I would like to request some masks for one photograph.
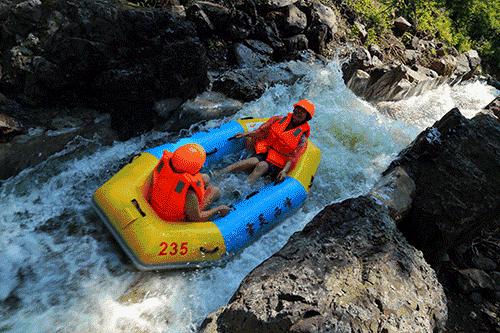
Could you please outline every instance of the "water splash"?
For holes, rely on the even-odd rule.
[[[227,302],[245,276],[255,267],[282,247],[294,231],[300,230],[317,212],[330,203],[365,193],[400,150],[406,146],[424,128],[429,126],[455,105],[471,117],[499,93],[485,84],[475,83],[451,88],[443,87],[419,97],[379,106],[382,112],[358,98],[344,86],[338,61],[325,66],[293,63],[295,67],[308,70],[307,76],[292,86],[279,85],[269,89],[259,100],[247,104],[234,118],[249,116],[267,117],[292,111],[292,104],[306,96],[317,105],[316,117],[311,121],[312,139],[322,150],[322,161],[310,196],[301,210],[235,256],[213,267],[192,271],[156,272],[140,273],[133,268],[89,206],[90,199],[96,188],[113,175],[132,154],[173,136],[167,133],[155,132],[110,146],[102,146],[98,140],[77,139],[65,149],[38,165],[0,184],[0,251],[4,254],[0,266],[0,331],[25,332],[190,332],[195,330],[207,314]],[[225,188],[247,186],[238,178],[229,178],[220,184]],[[201,130],[221,124],[221,119],[196,126]]]

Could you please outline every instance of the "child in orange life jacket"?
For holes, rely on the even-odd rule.
[[[255,131],[246,133],[240,133],[235,136],[237,138],[248,138],[247,144],[253,145],[255,151],[255,155],[249,158],[237,162],[221,170],[221,173],[237,171],[252,171],[247,179],[250,184],[254,183],[258,178],[267,173],[276,177],[276,181],[280,182],[284,180],[288,172],[295,164],[305,150],[310,132],[308,121],[313,117],[315,110],[314,104],[306,99],[304,99],[294,104],[293,112],[284,117],[275,116],[271,118],[264,124]]]
[[[224,216],[229,212],[230,208],[225,205],[221,205],[215,208],[206,210],[206,207],[220,196],[220,190],[216,187],[209,184],[209,176],[199,172],[205,161],[206,157],[206,153],[202,146],[195,144],[187,144],[176,149],[174,153],[165,151],[162,157],[153,172],[152,185],[149,194],[149,201],[152,207],[161,218],[167,221],[206,221],[216,214]]]

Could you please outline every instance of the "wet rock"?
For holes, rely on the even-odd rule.
[[[243,44],[237,43],[234,48],[234,51],[237,62],[240,67],[262,67],[271,61],[269,57],[265,55],[257,53],[253,51],[248,47]]]
[[[443,253],[462,244],[468,244],[475,238],[480,236],[482,231],[488,229],[495,230],[500,224],[499,216],[500,179],[497,174],[500,169],[500,124],[495,118],[487,114],[479,114],[470,120],[462,116],[458,109],[453,109],[431,127],[419,135],[408,148],[401,152],[397,160],[392,163],[390,168],[397,166],[403,167],[416,183],[416,193],[410,212],[401,222],[401,228],[410,242],[423,251],[427,259],[433,264],[437,264],[436,259]]]
[[[442,329],[446,319],[446,301],[443,291],[434,274],[419,252],[409,246],[397,230],[387,210],[368,197],[360,197],[328,206],[320,213],[300,232],[293,235],[288,243],[282,249],[251,272],[242,283],[227,305],[213,315],[202,325],[201,332],[373,332],[384,326],[386,332],[419,331],[429,332]]]
[[[248,46],[253,50],[258,53],[265,55],[270,56],[272,55],[274,51],[272,47],[265,43],[259,40],[246,40],[245,43]]]
[[[491,111],[499,120],[500,118],[500,96],[498,96],[484,108],[486,109],[484,110],[488,110]]]
[[[374,70],[382,70],[382,75],[378,77],[372,75],[372,71],[367,72],[373,77],[367,89],[361,96],[371,101],[394,100],[398,100],[419,94],[425,91],[436,87],[443,83],[445,79],[439,78],[435,78],[428,70],[424,70],[420,67],[416,67],[416,71],[405,65],[400,65],[389,69],[377,68]]]
[[[347,85],[356,95],[361,95],[365,92],[371,77],[370,76],[369,74],[364,71],[358,69],[348,82]]]
[[[492,271],[496,269],[497,265],[494,261],[489,258],[485,257],[481,255],[477,255],[472,258],[472,262],[474,266],[478,269],[485,271]]]
[[[307,18],[305,13],[295,6],[291,4],[287,9],[284,22],[284,28],[287,36],[292,36],[300,33],[306,29],[307,25]]]
[[[459,275],[457,281],[459,287],[463,292],[468,293],[479,290],[484,289],[494,291],[494,282],[488,274],[481,270],[477,269],[465,269],[459,271]]]
[[[411,23],[408,22],[405,18],[400,16],[394,22],[394,26],[398,32],[401,35],[407,31],[412,27]]]
[[[175,122],[175,126],[171,127],[171,129],[184,128],[192,124],[203,120],[207,120],[226,117],[234,114],[241,109],[242,103],[239,101],[231,99],[220,93],[212,92],[207,92],[201,94],[194,99],[186,101],[180,108],[179,118]]]
[[[213,90],[222,93],[231,98],[243,101],[250,101],[260,97],[267,87],[277,84],[277,83],[292,84],[304,75],[298,75],[288,68],[286,64],[282,64],[276,66],[254,69],[256,68],[244,68],[226,72],[213,82]]]
[[[308,40],[306,36],[302,34],[298,34],[300,35],[296,35],[289,38],[284,38],[283,40],[289,52],[295,52],[308,49]]]
[[[0,144],[0,176],[0,180],[6,179],[15,175],[26,168],[37,164],[45,160],[54,153],[62,151],[69,143],[77,137],[81,137],[92,140],[98,140],[103,144],[109,144],[117,139],[117,134],[109,128],[110,126],[109,116],[99,115],[89,110],[82,111],[72,110],[76,114],[63,117],[60,112],[43,110],[46,116],[48,121],[45,128],[32,128],[25,134],[17,136],[7,143]],[[20,150],[24,153],[19,154]]]
[[[0,28],[2,37],[0,63],[2,70],[0,85],[24,105],[41,106],[60,104],[72,106],[76,105],[95,108],[112,114],[112,124],[124,137],[133,135],[155,124],[155,113],[151,111],[155,102],[165,98],[192,98],[208,86],[207,59],[194,27],[189,21],[176,18],[165,9],[153,8],[132,8],[113,0],[68,2],[61,0],[46,2],[32,0],[10,5]]]
[[[14,137],[18,135],[22,134],[26,132],[26,130],[21,123],[17,120],[5,114],[0,113],[0,143],[5,143],[10,141]]]

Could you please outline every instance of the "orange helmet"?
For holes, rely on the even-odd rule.
[[[296,107],[300,107],[304,109],[309,115],[309,119],[311,119],[314,115],[315,111],[315,107],[313,103],[306,99],[303,99],[294,104],[294,108]]]
[[[204,149],[201,145],[194,143],[186,144],[176,149],[171,159],[172,164],[176,171],[189,173],[194,175],[199,172],[203,165],[206,159],[206,153]]]

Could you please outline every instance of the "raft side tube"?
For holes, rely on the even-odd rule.
[[[225,254],[226,250],[223,238],[217,226],[212,222],[167,222],[162,220],[150,206],[146,200],[145,195],[151,174],[158,161],[154,156],[148,153],[143,153],[124,167],[107,182],[96,191],[93,197],[94,202],[99,214],[127,253],[133,260],[139,269],[153,269],[172,264],[185,264],[189,262],[196,262],[217,260]]]

